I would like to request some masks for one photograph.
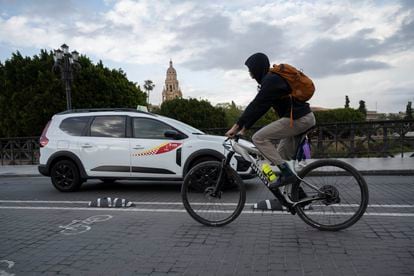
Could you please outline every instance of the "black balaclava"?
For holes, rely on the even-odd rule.
[[[249,70],[252,74],[254,79],[255,79],[260,85],[263,78],[269,71],[270,63],[268,58],[265,54],[261,53],[256,53],[252,55],[245,61],[245,64],[248,68]]]

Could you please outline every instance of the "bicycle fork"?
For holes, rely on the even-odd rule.
[[[225,179],[225,173],[226,167],[230,165],[230,161],[233,156],[236,153],[234,152],[229,152],[228,156],[226,158],[222,159],[220,169],[218,178],[214,189],[211,195],[211,196],[215,197],[219,197],[221,196],[220,194],[223,183]]]

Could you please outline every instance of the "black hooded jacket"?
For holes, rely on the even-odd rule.
[[[291,91],[289,84],[281,77],[277,74],[269,72],[270,65],[268,57],[262,53],[255,53],[246,60],[245,64],[249,69],[253,77],[258,83],[260,88],[256,96],[247,107],[237,122],[238,126],[248,129],[268,111],[272,107],[277,111],[279,118],[286,117],[290,117],[291,106],[293,108],[293,119],[295,120],[300,118],[311,112],[311,110],[308,103],[299,101],[289,97],[287,97]]]

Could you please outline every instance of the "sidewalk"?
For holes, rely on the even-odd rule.
[[[347,158],[339,159],[353,166],[365,175],[414,175],[414,157],[395,157],[393,158]],[[27,176],[25,177],[41,176],[38,171],[37,165],[15,165],[13,166],[0,166],[0,177],[4,177]],[[309,160],[308,163],[313,161]]]
[[[38,170],[38,166],[36,165],[8,165],[4,166],[0,166],[0,177],[21,176],[31,177],[36,176],[41,176]]]

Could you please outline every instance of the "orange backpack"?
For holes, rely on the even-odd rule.
[[[307,101],[314,95],[315,87],[311,79],[302,72],[298,70],[294,67],[288,64],[280,64],[278,65],[274,64],[269,71],[275,73],[279,75],[287,81],[292,90],[291,96],[301,101]]]

